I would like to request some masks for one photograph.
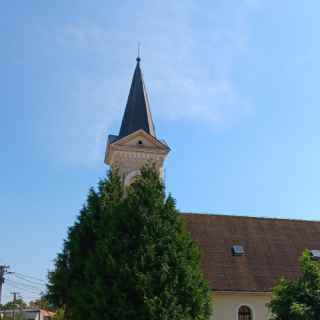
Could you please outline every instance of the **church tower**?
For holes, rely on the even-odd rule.
[[[159,140],[156,135],[151,113],[147,94],[140,65],[140,57],[138,57],[125,110],[122,120],[120,130],[118,135],[109,135],[108,138],[105,159],[105,163],[109,165],[113,168],[117,168],[124,181],[124,185],[129,185],[132,181],[140,172],[141,167],[147,163],[154,164],[162,177],[163,163],[170,149],[164,140]]]

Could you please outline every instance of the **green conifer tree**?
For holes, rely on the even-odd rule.
[[[81,212],[77,223],[70,229],[62,254],[58,255],[55,270],[49,274],[48,298],[59,307],[65,306],[65,317],[74,320],[90,319],[171,320],[207,320],[211,313],[211,301],[210,292],[200,270],[200,256],[199,251],[186,229],[176,208],[174,199],[170,196],[166,197],[163,184],[155,169],[151,167],[145,167],[132,185],[124,191],[117,173],[110,173],[108,179],[100,183],[97,192],[91,189],[86,205]]]

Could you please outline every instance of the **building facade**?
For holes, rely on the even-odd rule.
[[[36,309],[28,308],[26,309],[8,310],[4,310],[0,312],[1,319],[14,319],[18,317],[18,316],[21,317],[26,320],[52,320],[55,314],[55,313],[52,312],[47,310],[41,309]]]
[[[305,249],[314,250],[320,249],[320,222],[218,215],[182,213],[182,217],[193,239],[198,243],[201,253],[202,270],[211,288],[214,305],[214,312],[213,316],[215,320],[267,320],[270,316],[267,305],[271,298],[271,291],[282,276],[292,280],[299,276],[299,258]],[[129,185],[139,173],[142,166],[147,163],[153,163],[162,175],[164,161],[170,150],[166,142],[157,138],[151,113],[147,94],[140,65],[140,58],[138,58],[120,130],[118,135],[109,135],[106,150],[105,163],[119,170],[125,185]]]

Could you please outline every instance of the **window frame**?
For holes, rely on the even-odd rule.
[[[253,306],[247,303],[243,303],[239,305],[238,306],[236,309],[236,314],[235,319],[238,320],[239,320],[239,311],[241,307],[247,307],[249,308],[251,312],[252,320],[255,320],[255,312],[253,307],[251,307]]]

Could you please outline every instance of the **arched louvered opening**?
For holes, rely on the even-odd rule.
[[[253,320],[252,312],[250,308],[247,306],[241,306],[238,311],[238,320]]]

